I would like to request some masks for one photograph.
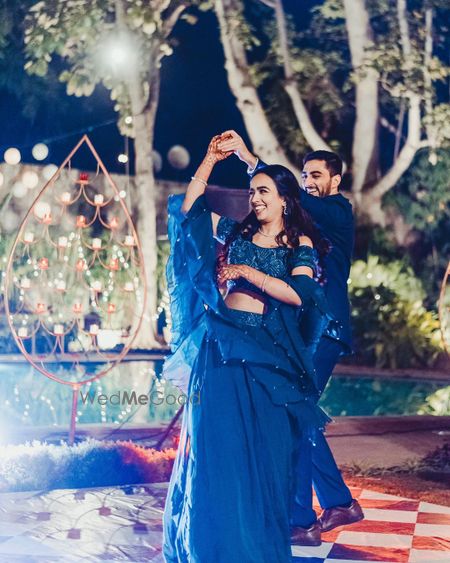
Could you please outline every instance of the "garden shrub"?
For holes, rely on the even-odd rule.
[[[354,337],[354,346],[357,358],[364,363],[386,368],[402,368],[432,366],[442,350],[437,313],[425,309],[423,302],[425,295],[421,282],[415,276],[412,270],[399,261],[394,261],[388,264],[381,264],[376,256],[369,256],[367,262],[357,260],[352,267],[349,287],[352,306],[352,325]]]

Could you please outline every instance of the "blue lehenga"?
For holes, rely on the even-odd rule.
[[[327,318],[326,303],[319,285],[307,276],[289,276],[292,265],[313,265],[314,253],[309,247],[264,249],[239,236],[230,248],[229,259],[232,263],[247,263],[265,272],[285,279],[300,295],[303,304],[301,309],[270,298],[267,315],[231,310],[225,304],[215,282],[215,242],[212,235],[211,215],[204,196],[198,198],[186,217],[180,212],[182,196],[172,196],[169,201],[169,236],[171,248],[167,271],[172,314],[172,353],[164,364],[164,376],[188,392],[189,399],[185,407],[179,446],[170,483],[164,515],[164,555],[167,563],[283,563],[291,561],[289,522],[292,493],[295,489],[295,464],[301,433],[307,433],[312,440],[315,432],[321,430],[329,418],[316,406],[317,392],[313,384],[312,348]],[[220,218],[218,236],[224,238],[234,226],[232,219]],[[313,311],[305,330],[299,321],[308,311]]]

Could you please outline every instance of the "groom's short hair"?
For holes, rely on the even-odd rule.
[[[303,165],[305,165],[307,161],[318,160],[326,162],[326,167],[330,173],[331,176],[340,175],[342,176],[343,170],[343,164],[342,160],[339,155],[333,152],[324,150],[319,150],[307,153],[303,160]]]

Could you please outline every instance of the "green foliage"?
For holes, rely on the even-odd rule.
[[[439,389],[432,394],[427,397],[425,403],[419,411],[419,414],[445,415],[449,415],[450,411],[450,386],[440,389]]]
[[[379,367],[398,368],[432,366],[441,351],[439,324],[436,313],[427,311],[423,304],[425,293],[422,285],[410,268],[405,268],[402,262],[396,261],[382,265],[375,256],[370,256],[367,262],[355,261],[351,273],[350,294],[352,305],[352,321],[357,355],[364,363],[373,364]]]
[[[424,284],[430,302],[435,303],[438,296],[440,284],[446,269],[450,254],[450,238],[448,234],[450,230],[450,155],[447,151],[439,150],[435,152],[423,151],[419,152],[413,164],[397,185],[385,199],[385,206],[395,206],[401,213],[408,224],[413,228],[417,242],[413,246],[411,254],[412,265]]]
[[[196,4],[195,0],[187,2],[176,0],[157,4],[144,2],[140,0],[123,0],[119,2],[112,0],[69,0],[65,2],[50,0],[35,3],[30,9],[25,20],[25,51],[27,59],[25,66],[28,73],[43,77],[50,71],[53,62],[64,61],[65,67],[59,73],[59,79],[66,84],[67,94],[79,96],[90,96],[97,84],[102,83],[111,91],[111,97],[116,103],[115,108],[120,116],[119,125],[123,133],[132,136],[133,130],[131,123],[125,123],[125,118],[130,114],[131,98],[130,87],[137,88],[140,96],[149,96],[162,59],[172,53],[169,36],[178,18],[187,7]],[[116,48],[124,49],[124,55],[114,54]],[[195,23],[195,19],[187,18],[188,22]],[[119,60],[122,55],[126,61]]]

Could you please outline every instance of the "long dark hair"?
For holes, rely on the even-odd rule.
[[[314,225],[312,218],[300,205],[299,194],[300,187],[293,173],[287,168],[281,165],[268,165],[258,169],[257,174],[261,173],[270,177],[275,184],[279,195],[284,198],[286,205],[286,211],[283,215],[284,228],[275,238],[278,245],[295,248],[300,245],[299,236],[308,236],[312,241],[314,247],[318,253],[320,269],[319,280],[324,281],[322,260],[331,250],[331,243],[322,236]],[[237,223],[230,234],[226,239],[218,258],[218,267],[226,263],[230,246],[238,236],[251,241],[254,234],[260,229],[260,224],[253,209],[241,223]],[[283,238],[286,237],[287,243]]]

